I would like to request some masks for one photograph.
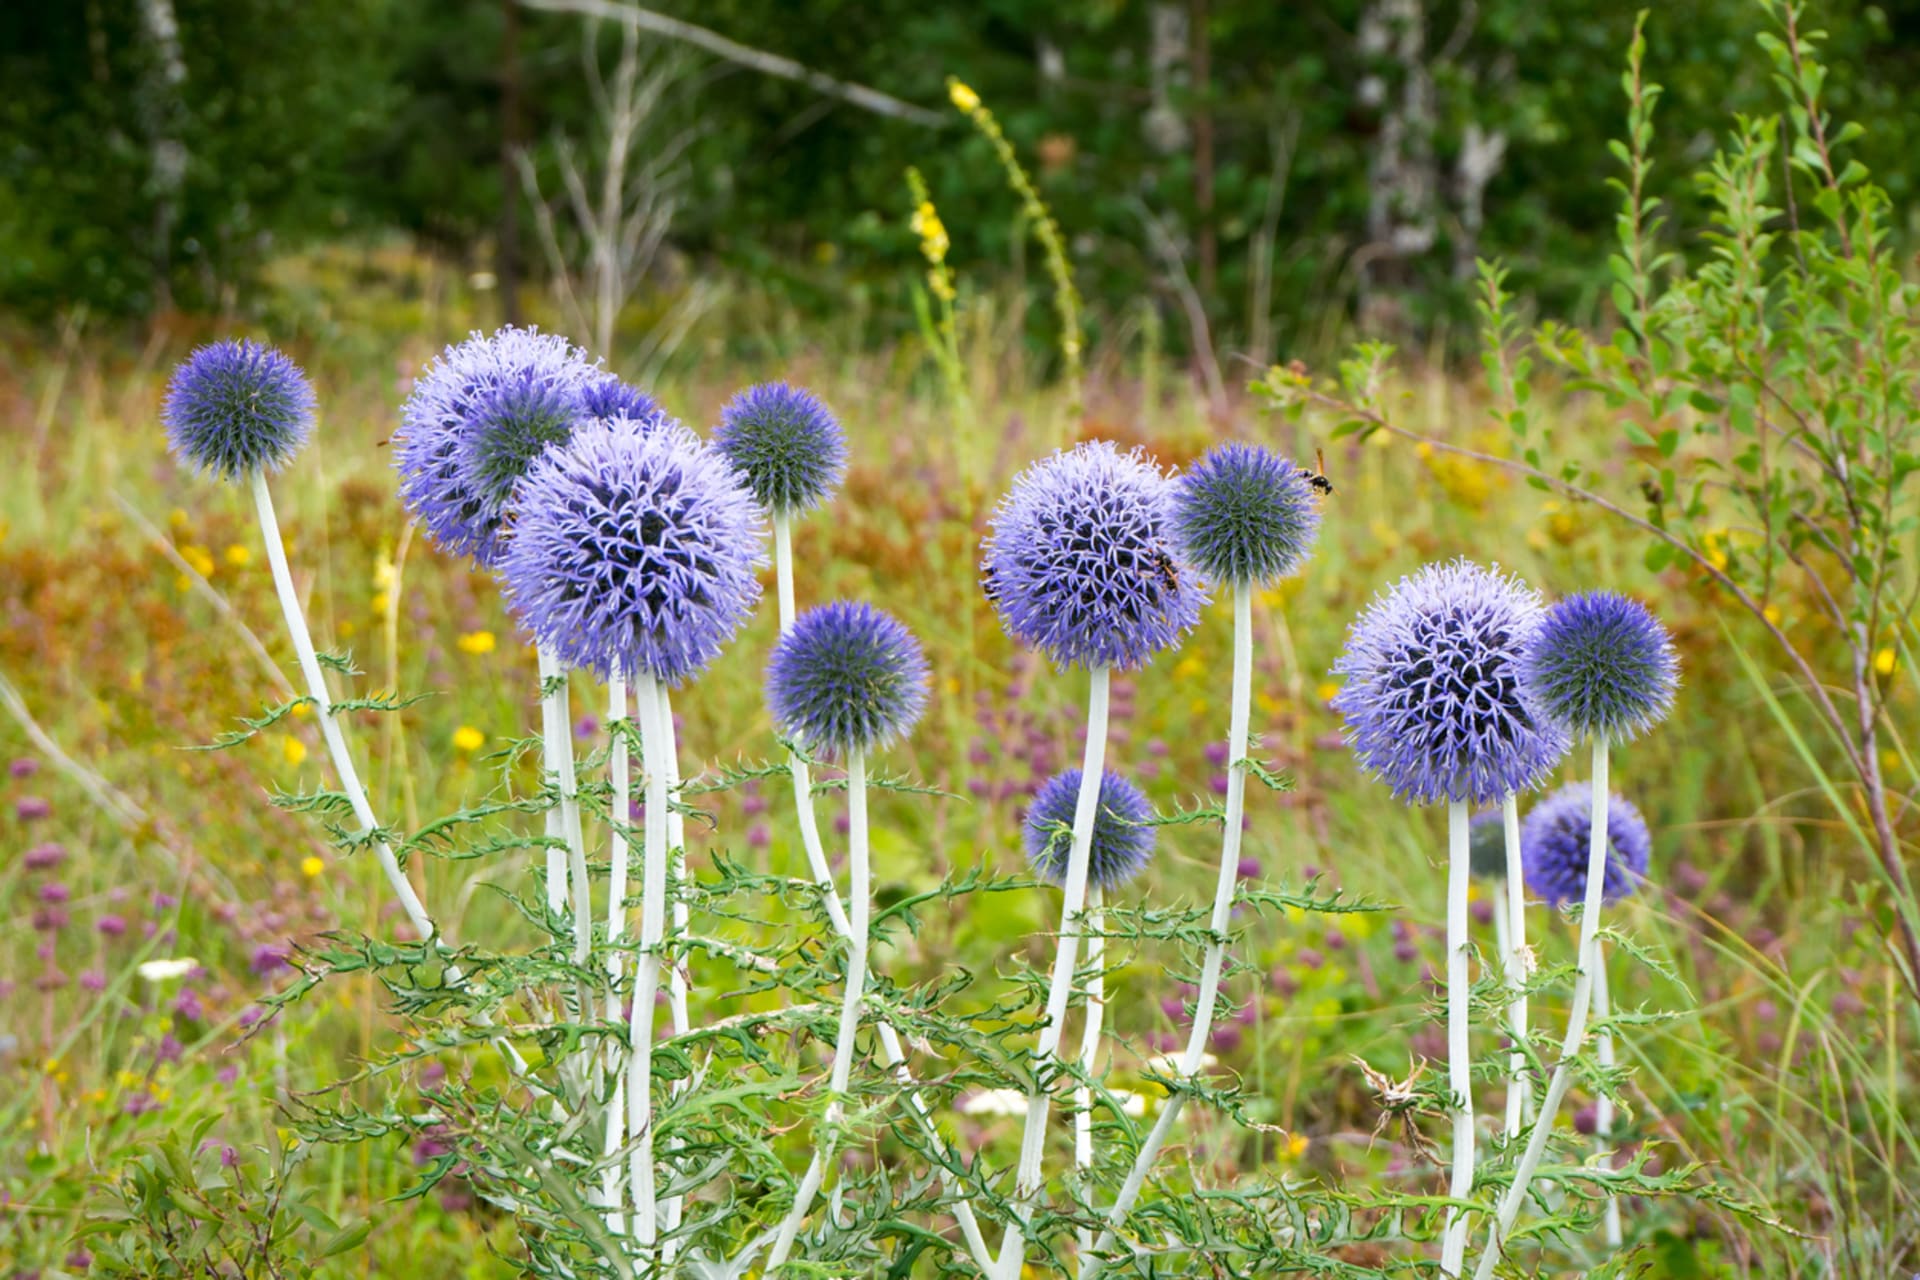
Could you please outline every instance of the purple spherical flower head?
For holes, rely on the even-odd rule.
[[[1522,826],[1522,856],[1525,882],[1528,889],[1555,908],[1584,901],[1590,852],[1592,803],[1590,786],[1572,783],[1545,798],[1532,808]],[[1604,902],[1614,902],[1631,894],[1648,874],[1651,840],[1647,825],[1636,807],[1616,794],[1608,797],[1608,850],[1602,890]]]
[[[1111,770],[1103,772],[1089,853],[1088,882],[1104,892],[1114,890],[1141,872],[1150,860],[1156,842],[1152,807],[1142,792],[1129,781]],[[1029,861],[1038,877],[1056,885],[1065,885],[1072,846],[1072,832],[1083,772],[1075,767],[1052,776],[1035,795],[1022,826]]]
[[[507,326],[488,336],[476,332],[466,341],[445,351],[421,376],[401,411],[402,425],[395,442],[395,465],[401,474],[400,497],[439,545],[489,567],[499,557],[502,516],[513,486],[529,464],[550,446],[566,439],[583,414],[582,399],[587,388],[605,376],[562,336]]]
[[[828,407],[813,393],[784,382],[755,385],[735,395],[723,408],[712,442],[744,477],[759,504],[771,515],[781,516],[806,511],[828,498],[844,476],[848,453],[842,428]]]
[[[514,532],[498,562],[509,605],[524,625],[572,666],[603,672],[648,673],[669,684],[680,684],[710,663],[750,613],[759,596],[758,568],[763,531],[759,511],[727,461],[682,428],[640,435],[618,421],[582,425],[568,442],[538,459],[515,493]]]
[[[1474,815],[1469,824],[1469,868],[1471,877],[1483,879],[1505,879],[1507,872],[1505,833],[1502,811],[1496,809],[1489,809]]]
[[[982,584],[1010,636],[1045,652],[1059,666],[1138,668],[1193,627],[1206,596],[1194,572],[1176,565],[1172,544],[1172,486],[1139,449],[1122,454],[1111,442],[1095,441],[1050,456],[1022,471],[994,514],[982,562]]]
[[[1537,716],[1554,721],[1576,736],[1592,736],[1610,743],[1628,740],[1664,719],[1671,707],[1678,680],[1678,657],[1666,629],[1643,604],[1613,592],[1599,591],[1574,594],[1550,607],[1521,658],[1522,692]]]
[[[653,397],[607,371],[588,381],[581,395],[581,410],[584,417],[605,419],[624,418],[640,423],[646,423],[666,416],[660,405]]]
[[[173,452],[198,470],[228,481],[241,480],[256,472],[279,470],[304,445],[312,430],[316,398],[307,377],[293,361],[274,348],[243,339],[220,341],[197,349],[176,369],[163,402],[162,417]]]
[[[826,752],[843,756],[877,747],[910,730],[926,709],[928,666],[919,643],[905,626],[886,613],[863,603],[835,602],[803,612],[775,648],[767,669],[767,698],[775,721],[782,731]]]
[[[1173,532],[1183,558],[1209,578],[1221,583],[1248,585],[1272,581],[1295,573],[1310,553],[1320,525],[1319,503],[1301,467],[1269,450],[1242,442],[1216,445],[1174,483]]]
[[[1347,647],[1333,668],[1346,682],[1331,704],[1343,714],[1345,735],[1362,768],[1381,778],[1403,802],[1422,804],[1450,801],[1489,804],[1537,785],[1569,749],[1565,730],[1535,717],[1519,693],[1519,656],[1539,625],[1543,610],[1538,594],[1517,580],[1465,560],[1425,566],[1369,605],[1350,629]]]

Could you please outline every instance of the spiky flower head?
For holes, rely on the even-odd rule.
[[[173,452],[198,470],[226,481],[241,480],[256,472],[279,470],[303,447],[312,430],[316,398],[306,375],[291,359],[273,347],[242,339],[220,341],[198,348],[174,371],[162,406],[162,419]]]
[[[925,710],[929,668],[919,643],[903,624],[885,612],[864,603],[840,601],[804,611],[773,651],[767,670],[767,698],[775,722],[784,733],[838,756],[874,749],[909,731]]]
[[[1522,857],[1525,882],[1528,890],[1556,908],[1584,901],[1591,844],[1592,795],[1590,786],[1577,782],[1552,793],[1532,808],[1522,826]],[[1603,901],[1614,902],[1631,894],[1648,875],[1651,841],[1648,827],[1637,807],[1615,793],[1607,798],[1608,847],[1602,889]]]
[[[395,464],[401,475],[400,497],[440,546],[490,567],[499,556],[503,518],[515,484],[546,449],[565,440],[585,415],[582,402],[585,391],[605,375],[562,336],[509,326],[487,335],[476,332],[464,342],[449,348],[422,373],[401,412],[402,424],[395,442]]]
[[[1416,805],[1452,801],[1486,805],[1537,785],[1568,750],[1568,736],[1558,725],[1537,719],[1519,694],[1519,658],[1544,614],[1539,595],[1517,579],[1464,560],[1426,565],[1370,604],[1351,627],[1346,648],[1332,670],[1346,682],[1331,704],[1343,714],[1345,735],[1362,768],[1388,783],[1396,797]]]
[[[515,493],[514,532],[498,562],[508,603],[523,625],[571,666],[631,676],[643,671],[670,685],[681,684],[711,662],[751,612],[760,594],[757,570],[763,529],[759,510],[729,464],[682,427],[638,433],[624,420],[582,424],[567,442],[537,459]]]
[[[1152,806],[1138,787],[1110,769],[1102,774],[1088,864],[1088,883],[1108,893],[1140,873],[1151,859],[1155,843]],[[1083,772],[1075,767],[1054,775],[1036,793],[1022,825],[1029,862],[1039,877],[1056,885],[1065,885],[1071,853],[1073,827]]]
[[[1571,595],[1550,607],[1521,659],[1522,691],[1536,715],[1560,723],[1572,736],[1592,736],[1610,743],[1629,740],[1664,719],[1671,707],[1678,681],[1678,657],[1666,629],[1643,604],[1615,592],[1595,591]]]
[[[1295,572],[1311,552],[1320,524],[1319,502],[1300,467],[1269,449],[1233,441],[1213,448],[1174,482],[1174,537],[1184,559],[1212,580],[1234,586],[1271,582]]]
[[[745,477],[757,501],[770,515],[781,516],[803,512],[825,501],[840,484],[846,470],[847,448],[841,425],[823,401],[803,388],[783,382],[755,385],[735,394],[722,409],[712,442]]]
[[[1507,871],[1505,833],[1503,815],[1499,809],[1488,809],[1474,815],[1469,824],[1469,873],[1475,879],[1505,879]]]
[[[1140,667],[1194,626],[1206,596],[1194,571],[1178,565],[1172,543],[1173,489],[1161,470],[1138,449],[1123,453],[1110,442],[1094,440],[1036,462],[1019,474],[993,515],[982,562],[982,586],[1011,636],[1046,653],[1059,667]]]
[[[637,422],[650,422],[665,416],[663,409],[653,397],[608,371],[588,381],[581,394],[581,412],[584,417],[607,419],[622,418]]]

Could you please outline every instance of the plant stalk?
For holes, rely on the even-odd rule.
[[[1509,1142],[1516,1138],[1530,1111],[1532,1084],[1524,1048],[1529,1021],[1528,998],[1524,990],[1531,968],[1526,941],[1525,892],[1517,796],[1509,794],[1502,803],[1506,865],[1504,902],[1495,902],[1495,919],[1505,921],[1502,955],[1507,984],[1514,993],[1508,1009],[1509,1029],[1514,1048],[1509,1058],[1509,1083],[1504,1134]]]

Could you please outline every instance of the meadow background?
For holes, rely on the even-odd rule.
[[[1610,139],[1624,128],[1620,71],[1634,15],[1615,4],[1435,3],[719,3],[654,9],[926,115],[871,109],[700,44],[535,3],[26,2],[0,13],[0,424],[12,473],[0,488],[0,912],[0,1262],[20,1275],[86,1274],[82,1223],[127,1211],[126,1170],[208,1151],[258,1179],[281,1167],[292,1252],[326,1275],[513,1276],[515,1223],[446,1182],[408,1197],[440,1155],[429,1142],[287,1149],[282,1104],[391,1046],[371,985],[337,981],[257,1032],[261,997],[291,982],[298,948],[334,928],[379,930],[385,897],[370,859],[341,860],[315,825],[264,800],[325,781],[318,732],[296,716],[229,753],[193,750],[289,692],[290,656],[244,499],[169,460],[157,417],[167,372],[198,341],[242,332],[283,345],[315,378],[321,429],[276,494],[321,647],[353,652],[362,689],[432,696],[356,726],[376,807],[410,830],[530,774],[506,749],[536,729],[534,660],[492,586],[408,529],[385,447],[414,374],[448,342],[511,318],[569,332],[698,428],[743,384],[783,377],[817,390],[847,424],[854,464],[839,499],[795,529],[801,603],[851,594],[891,609],[925,641],[936,679],[928,720],[890,762],[945,794],[880,801],[874,850],[882,903],[980,866],[1017,873],[1023,800],[1078,752],[1083,686],[1006,641],[975,580],[983,518],[1015,470],[1052,448],[1095,437],[1142,444],[1173,466],[1232,436],[1322,462],[1333,483],[1320,550],[1305,575],[1259,596],[1254,730],[1290,792],[1252,791],[1248,875],[1338,888],[1390,910],[1251,925],[1213,1051],[1246,1087],[1249,1129],[1195,1107],[1183,1135],[1196,1182],[1267,1172],[1329,1187],[1435,1185],[1433,1162],[1384,1118],[1360,1064],[1397,1078],[1444,1047],[1433,1013],[1444,886],[1439,815],[1394,806],[1342,749],[1328,672],[1353,613],[1400,574],[1436,557],[1497,561],[1554,594],[1604,584],[1645,598],[1677,636],[1685,682],[1671,723],[1616,756],[1616,782],[1655,830],[1654,881],[1618,917],[1660,965],[1615,956],[1615,1003],[1664,1015],[1627,1035],[1624,1146],[1691,1173],[1685,1192],[1629,1207],[1635,1266],[1652,1276],[1894,1276],[1920,1267],[1915,1015],[1872,860],[1832,801],[1847,786],[1769,636],[1696,567],[1653,561],[1635,530],[1482,463],[1391,436],[1335,437],[1333,416],[1274,414],[1246,385],[1275,361],[1326,372],[1361,338],[1398,344],[1378,397],[1423,434],[1497,456],[1514,448],[1473,359],[1474,258],[1500,257],[1525,314],[1596,328],[1612,323]],[[1754,40],[1774,19],[1744,1],[1688,0],[1652,14],[1647,66],[1667,87],[1654,154],[1675,252],[1702,250],[1693,169],[1775,88]],[[1222,793],[1229,618],[1217,603],[1184,647],[1116,683],[1111,754],[1168,811]],[[1893,201],[1895,247],[1910,252],[1920,11],[1837,0],[1804,16],[1825,31],[1831,108],[1869,126],[1857,149]],[[1044,965],[1053,898],[1036,891],[968,896],[875,961],[905,982],[966,968],[981,1006],[1008,992],[1013,957]],[[770,605],[680,710],[684,753],[714,774],[774,755],[759,674],[776,629]],[[691,856],[794,871],[802,865],[788,798],[749,787],[715,793]],[[1142,943],[1110,986],[1122,1080],[1181,1030],[1177,951]],[[981,95],[1058,223],[1086,332],[1081,379],[1063,354],[1059,272],[987,138],[947,104],[949,75]],[[522,923],[483,888],[526,871],[512,860],[446,857],[415,869],[454,935],[510,939]],[[1895,644],[1875,652],[1900,850],[1914,849],[1913,674]],[[1599,398],[1550,384],[1540,403],[1558,448],[1624,475],[1620,419]],[[1167,829],[1141,901],[1204,901],[1217,849],[1207,826]],[[910,166],[936,210],[958,292],[952,331],[942,328]],[[619,206],[598,221],[566,200],[568,166],[595,185],[616,169]],[[1769,620],[1820,652],[1813,601],[1783,587]],[[1006,1158],[1017,1120],[953,1118]],[[1579,1275],[1598,1263],[1576,1239],[1549,1265]],[[192,957],[184,977],[149,982],[137,964]],[[577,681],[579,734],[591,744],[600,709]],[[1387,1270],[1405,1257],[1367,1245],[1341,1260]],[[1572,934],[1556,925],[1536,945],[1564,960]],[[595,257],[595,228],[630,248]]]

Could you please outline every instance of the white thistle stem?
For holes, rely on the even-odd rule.
[[[1075,972],[1087,892],[1090,850],[1103,772],[1108,721],[1110,668],[1096,667],[1090,671],[1089,711],[1080,789],[1077,797],[1072,842],[1063,894],[1062,919],[1043,1026],[1033,1056],[1034,1081],[1029,1096],[1015,1188],[1017,1219],[1008,1224],[997,1262],[1000,1277],[1018,1276],[1024,1259],[1025,1229],[1042,1186],[1046,1128],[1058,1058]]]
[[[363,833],[376,832],[380,827],[345,740],[293,581],[265,474],[255,471],[249,480],[281,609],[331,761]],[[445,935],[438,929],[385,838],[374,839],[375,856],[395,898],[422,943],[437,943],[444,953],[449,945]],[[528,1065],[515,1047],[503,1038],[494,1041],[515,1073],[525,1075]],[[448,985],[458,988],[465,987],[464,976],[457,964],[447,963],[445,974]]]
[[[783,636],[792,629],[796,615],[794,579],[789,514],[777,511],[772,517],[772,538],[774,550],[776,585],[780,630]]]
[[[1449,856],[1447,918],[1447,1016],[1449,1081],[1453,1135],[1452,1169],[1448,1195],[1455,1200],[1467,1200],[1472,1190],[1475,1154],[1470,1047],[1470,985],[1468,920],[1469,914],[1470,860],[1469,808],[1465,801],[1450,801],[1448,808]],[[1451,1205],[1447,1212],[1441,1263],[1442,1275],[1459,1277],[1464,1267],[1468,1223],[1464,1210]]]
[[[1181,1062],[1181,1074],[1190,1082],[1201,1069],[1216,1007],[1240,859],[1250,736],[1252,653],[1251,586],[1239,583],[1234,589],[1234,646],[1230,709],[1228,786],[1225,826],[1209,929],[1213,937],[1207,948],[1189,1036]],[[1117,1229],[1129,1213],[1189,1095],[1178,1092],[1166,1100],[1110,1210],[1093,1252],[1102,1253],[1113,1244]],[[1093,1280],[1101,1267],[1097,1259],[1083,1264],[1082,1280]]]
[[[639,1242],[650,1253],[658,1239],[658,1221],[651,1080],[656,995],[659,991],[665,930],[668,857],[666,845],[667,777],[659,723],[660,690],[652,674],[642,672],[636,683],[637,717],[640,724],[647,792],[644,830],[641,942],[638,975],[629,1018],[630,1055],[626,1086],[629,1177]]]
[[[764,1272],[773,1276],[786,1259],[823,1180],[826,1164],[830,1160],[848,1089],[867,971],[871,895],[868,842],[865,752],[855,749],[848,756],[849,840],[851,931],[847,938],[848,951],[845,989],[829,1082],[830,1101],[815,1146],[815,1150],[792,1207],[781,1224]]]
[[[631,704],[626,678],[615,672],[608,681],[609,776],[612,794],[610,810],[610,863],[607,926],[609,986],[604,1018],[614,1024],[620,1016],[620,992],[623,975],[629,850],[626,827],[630,820],[631,771],[630,749],[621,725],[630,715]],[[603,1137],[602,1206],[608,1210],[608,1226],[616,1237],[625,1233],[625,1217],[621,1210],[621,1172],[615,1157],[623,1138],[626,1052],[616,1044],[611,1051],[612,1093],[608,1102]]]
[[[1610,1140],[1615,1116],[1615,1104],[1610,1094],[1603,1091],[1597,1096],[1595,1134],[1603,1167],[1612,1168],[1612,1148]],[[1595,958],[1593,1005],[1595,1019],[1605,1024],[1612,1014],[1605,947],[1597,946]],[[1605,1240],[1610,1250],[1619,1250],[1623,1244],[1623,1227],[1619,1197],[1607,1194],[1604,1213]],[[1610,1029],[1602,1025],[1596,1032],[1597,1059],[1602,1068],[1610,1070],[1616,1065],[1614,1040]]]
[[[1475,1271],[1475,1280],[1487,1280],[1492,1274],[1507,1236],[1542,1158],[1560,1105],[1571,1085],[1571,1061],[1584,1042],[1597,964],[1599,922],[1608,852],[1608,742],[1596,736],[1592,749],[1592,812],[1589,855],[1578,946],[1576,978],[1561,1055],[1548,1084],[1526,1148],[1519,1161],[1510,1186],[1501,1198],[1487,1247]]]
[[[1526,947],[1525,894],[1517,797],[1510,793],[1502,802],[1505,857],[1504,900],[1493,903],[1496,921],[1502,923],[1500,942],[1506,982],[1514,994],[1508,1009],[1509,1032],[1514,1046],[1509,1058],[1509,1080],[1504,1133],[1510,1143],[1524,1125],[1531,1100],[1531,1080],[1524,1048],[1528,1027],[1528,999],[1523,988],[1530,975],[1529,956]]]
[[[667,839],[672,882],[677,887],[685,882],[685,816],[676,808],[681,784],[677,740],[670,694],[664,685],[659,688],[658,709],[661,737],[666,753],[665,770],[669,797],[666,818]],[[671,1027],[675,1037],[684,1036],[690,1028],[688,1004],[690,982],[688,954],[682,949],[677,952],[668,975],[668,1001]],[[665,1261],[671,1264],[678,1252],[679,1241],[670,1235],[681,1225],[684,1208],[682,1196],[669,1196],[664,1208],[664,1225],[669,1237],[664,1248]],[[672,894],[670,936],[678,948],[687,936],[691,912],[682,892],[676,891]],[[684,1076],[672,1084],[670,1097],[681,1097],[692,1081]],[[669,1143],[670,1152],[680,1149],[677,1138]]]
[[[1079,1061],[1081,1073],[1089,1082],[1097,1069],[1101,1045],[1105,1003],[1104,976],[1105,925],[1101,892],[1096,888],[1089,890],[1087,916],[1087,993]],[[1090,1176],[1093,1168],[1092,1091],[1090,1083],[1076,1084],[1074,1099],[1075,1148],[1074,1164],[1076,1175],[1088,1195],[1091,1190]],[[1085,1257],[1092,1244],[1091,1229],[1081,1228],[1078,1234],[1081,1260]]]

